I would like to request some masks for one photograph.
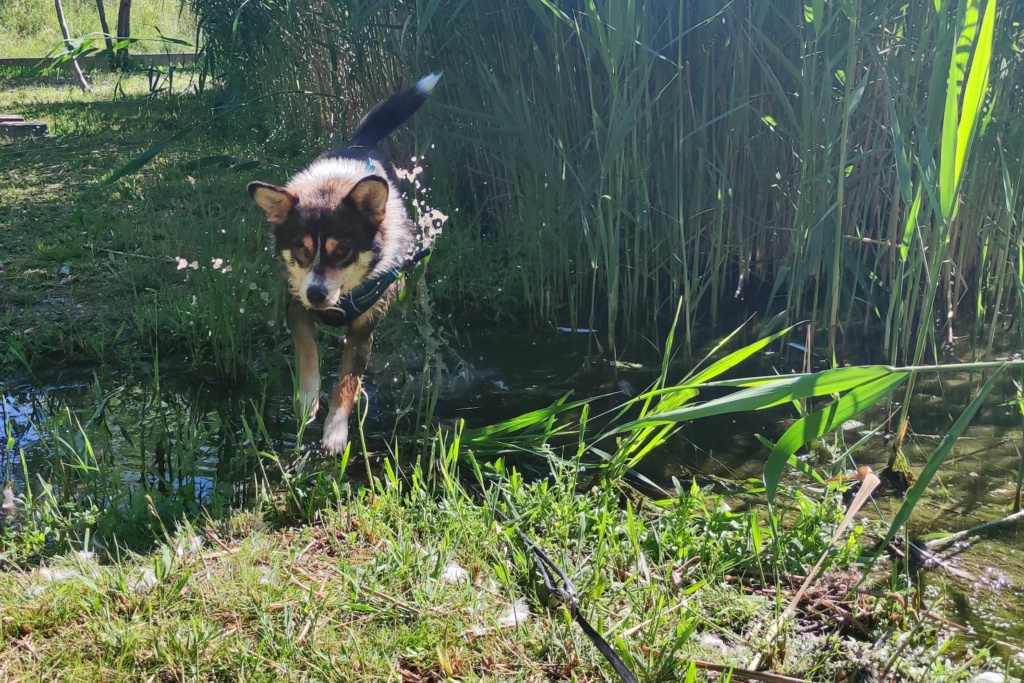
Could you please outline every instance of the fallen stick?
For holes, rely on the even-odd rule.
[[[177,262],[173,257],[156,257],[143,254],[132,253],[99,247],[93,247],[94,250],[106,253],[128,257],[133,257],[138,258],[155,260],[160,259],[171,262]]]
[[[697,668],[720,673],[730,673],[733,680],[740,679],[750,681],[760,681],[764,683],[807,683],[806,679],[800,679],[764,671],[758,671],[687,658],[679,655],[673,655],[677,659],[690,662]],[[653,654],[659,656],[665,655],[657,649],[641,646],[641,651],[645,654]]]
[[[939,550],[944,548],[970,536],[975,535],[989,528],[1000,525],[1024,520],[1024,509],[998,520],[990,521],[968,529],[950,534],[940,539],[933,540],[926,543],[926,547],[930,550]]]
[[[858,472],[858,477],[861,481],[861,487],[843,519],[835,531],[827,547],[783,612],[774,620],[764,638],[767,643],[774,641],[786,620],[793,615],[808,589],[817,577],[830,551],[881,482],[877,474],[867,467],[863,467]],[[762,653],[754,657],[749,666],[749,670],[756,670],[762,660]],[[758,634],[756,628],[747,638],[752,642]]]
[[[79,85],[83,91],[88,91],[92,89],[82,71],[74,54],[74,48],[71,41],[69,32],[60,0],[54,0],[55,8],[59,24],[66,48],[71,55],[71,62],[73,71],[78,79]]]

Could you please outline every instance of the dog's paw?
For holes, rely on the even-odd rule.
[[[324,425],[323,437],[321,444],[325,453],[333,455],[340,455],[344,452],[348,439],[348,415],[339,410],[331,410],[328,415]]]
[[[319,387],[308,390],[300,390],[299,401],[300,418],[305,416],[307,424],[313,421],[318,411],[319,405]]]

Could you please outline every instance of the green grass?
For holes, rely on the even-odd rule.
[[[308,494],[321,500],[312,516],[296,518],[287,498],[266,502],[263,516],[250,513],[169,533],[154,523],[155,552],[137,556],[108,545],[94,557],[74,553],[45,559],[44,568],[18,568],[0,573],[0,675],[15,681],[53,671],[59,680],[110,681],[145,679],[203,681],[325,680],[442,679],[524,681],[543,679],[602,680],[612,675],[593,647],[558,607],[548,607],[544,589],[510,523],[499,521],[492,508],[464,494],[438,495],[428,480],[395,479],[387,488],[333,491],[326,480],[306,483]],[[519,526],[565,568],[578,589],[583,613],[604,633],[644,681],[680,680],[692,659],[742,667],[758,650],[779,645],[745,637],[774,616],[793,588],[773,578],[813,562],[843,512],[833,491],[819,504],[800,498],[786,519],[787,530],[774,547],[756,512],[733,511],[734,503],[696,488],[681,490],[679,498],[656,506],[636,499],[624,505],[620,489],[604,485],[580,492],[565,473],[551,482],[527,485],[514,475],[492,505],[522,520]],[[831,680],[863,658],[882,668],[897,634],[914,618],[891,591],[886,598],[855,600],[858,621],[881,641],[871,654],[836,628],[832,611],[802,610],[785,625],[787,653],[773,669],[810,680]],[[821,589],[846,609],[855,609],[844,592],[857,575],[846,573],[866,529],[858,526],[831,559]],[[926,656],[904,658],[893,673],[932,671],[928,680],[965,681],[980,659],[958,675],[950,675],[957,665]],[[531,614],[519,627],[499,627],[499,619],[520,599]],[[911,645],[931,643],[938,621],[911,639]],[[464,579],[445,581],[444,571]]]
[[[77,679],[126,680],[142,675],[178,680],[263,680],[279,672],[299,680],[334,679],[327,666],[375,679],[395,670],[405,676],[525,680],[545,674],[589,680],[604,666],[575,628],[548,603],[514,530],[524,530],[570,571],[585,611],[645,680],[678,680],[692,661],[744,667],[756,658],[776,671],[821,682],[865,668],[885,669],[894,680],[965,680],[990,657],[974,640],[948,640],[943,621],[908,610],[918,597],[903,567],[881,561],[866,580],[861,562],[888,527],[883,521],[860,521],[831,540],[847,511],[835,483],[804,491],[775,481],[766,515],[760,481],[746,482],[726,497],[692,483],[655,502],[619,484],[625,471],[666,438],[679,420],[843,391],[854,405],[818,412],[830,421],[846,420],[871,403],[881,378],[897,385],[907,374],[880,368],[843,368],[803,377],[772,377],[726,383],[749,387],[732,397],[690,405],[696,386],[660,384],[625,405],[643,406],[637,420],[625,408],[605,430],[586,404],[559,404],[500,424],[397,441],[387,447],[402,458],[367,453],[365,480],[355,465],[318,462],[299,445],[283,448],[267,429],[264,393],[238,421],[243,424],[256,513],[234,513],[215,498],[194,501],[190,483],[209,428],[209,416],[175,408],[157,394],[139,411],[142,434],[164,432],[168,473],[144,463],[146,486],[116,459],[124,441],[148,449],[110,410],[124,398],[95,386],[94,403],[35,423],[48,470],[33,447],[33,469],[0,526],[0,554],[14,571],[0,575],[0,631],[13,645],[4,673],[16,678],[52,668]],[[694,371],[688,382],[705,383],[768,345],[769,337]],[[515,632],[493,628],[496,618],[521,597],[535,615]],[[810,600],[780,619],[807,567],[820,562]],[[513,468],[529,452],[549,461],[552,471],[529,484]],[[811,438],[827,430],[809,416],[789,430]],[[452,586],[440,578],[453,561],[469,578]],[[584,460],[620,434],[605,462]],[[83,549],[99,554],[99,565],[73,552]],[[215,491],[237,479],[217,474]],[[209,550],[190,552],[198,533]],[[796,449],[798,441],[781,439],[780,448]],[[933,457],[935,468],[945,455],[946,444]],[[219,466],[238,461],[221,452]],[[913,648],[896,657],[896,642]],[[845,461],[856,448],[831,458]],[[8,440],[21,443],[17,428]]]
[[[53,2],[46,0],[5,0],[0,6],[0,58],[20,58],[43,57],[56,48],[63,49],[63,40],[57,20]],[[187,9],[182,9],[181,3],[176,0],[133,0],[131,17],[132,37],[145,41],[130,48],[133,53],[179,52],[194,48],[160,40],[166,38],[195,42],[195,20]],[[96,4],[93,0],[65,0],[62,4],[71,37],[77,38],[102,32]],[[117,0],[105,0],[104,4],[107,21],[111,32],[116,32],[118,5]]]
[[[32,370],[55,360],[135,367],[141,358],[184,357],[192,366],[233,381],[252,377],[259,366],[287,357],[282,308],[284,293],[268,227],[245,190],[247,182],[257,177],[281,181],[322,150],[297,148],[288,130],[265,131],[245,108],[224,112],[222,94],[207,88],[201,97],[193,92],[200,76],[189,69],[168,68],[158,74],[97,75],[94,91],[82,94],[66,76],[54,75],[42,79],[17,70],[0,71],[0,110],[48,123],[50,135],[43,139],[0,140],[0,173],[10,180],[0,187],[0,237],[6,249],[0,262],[0,332],[9,342],[0,349],[0,368]],[[173,141],[139,171],[108,183],[107,179],[146,150],[173,137]],[[422,317],[423,303],[398,307],[385,324],[406,314]],[[402,333],[388,334],[400,352]]]
[[[185,122],[201,122],[209,116],[209,100],[177,93],[192,80],[191,72],[174,70],[156,85],[164,91],[154,98],[147,75],[97,77],[95,91],[84,95],[62,76],[40,83],[11,73],[1,76],[0,109],[49,124],[49,138],[0,142],[0,170],[9,181],[0,188],[0,237],[5,245],[0,293],[3,303],[2,332],[10,342],[0,354],[0,366],[38,366],[44,358],[112,364],[146,355],[184,355],[224,376],[237,377],[250,371],[256,349],[263,343],[276,343],[281,331],[269,235],[250,207],[244,188],[263,156],[243,135],[214,126],[180,140],[141,173],[109,185],[104,182],[110,174],[159,138],[170,137]],[[201,160],[215,152],[234,158],[207,164]],[[249,162],[250,170],[235,170],[232,163]],[[178,270],[179,257],[190,265]]]

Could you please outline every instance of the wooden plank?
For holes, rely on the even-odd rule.
[[[179,53],[131,54],[130,59],[133,64],[142,67],[178,65],[183,65],[195,61],[197,54],[193,52]],[[0,67],[18,67],[27,68],[39,65],[48,66],[53,62],[53,58],[5,58],[0,60]],[[88,56],[79,58],[78,61],[83,70],[93,68],[107,68],[109,63],[108,54],[97,56]],[[70,68],[70,61],[55,67],[59,69]]]
[[[20,122],[25,120],[24,118],[19,116],[13,115],[0,115],[0,124],[5,123]]]
[[[0,123],[0,137],[10,137],[41,136],[47,134],[47,123],[39,121],[23,121]]]

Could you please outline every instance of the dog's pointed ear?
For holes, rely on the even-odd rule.
[[[265,212],[269,222],[278,225],[284,223],[288,214],[297,202],[297,197],[291,192],[285,188],[262,182],[255,181],[248,184],[248,191],[255,201]]]
[[[389,196],[389,187],[386,181],[379,176],[369,176],[359,181],[349,193],[344,202],[349,208],[365,216],[377,225],[383,222],[386,215],[386,207]]]

